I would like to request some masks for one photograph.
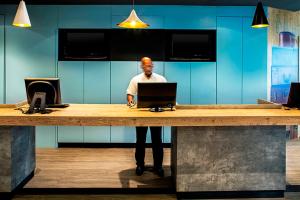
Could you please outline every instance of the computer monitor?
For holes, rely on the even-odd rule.
[[[284,106],[289,107],[300,108],[300,83],[293,82],[292,84],[291,82],[290,88],[287,104],[284,104]]]
[[[150,111],[159,112],[163,111],[163,108],[169,108],[173,109],[173,108],[176,104],[177,83],[155,82],[157,83],[138,83],[137,102],[137,108],[150,108]]]
[[[46,111],[46,107],[55,107],[55,105],[62,105],[61,103],[60,82],[58,78],[26,78],[25,80],[25,84],[28,104],[30,104],[30,107],[27,113],[31,113],[38,112],[45,113]]]

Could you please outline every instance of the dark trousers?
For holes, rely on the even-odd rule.
[[[154,167],[160,167],[162,166],[163,158],[163,150],[161,134],[162,130],[162,127],[150,127],[152,144],[153,157],[154,163]],[[136,164],[140,166],[144,166],[145,150],[146,137],[147,133],[148,127],[136,127],[136,153],[135,151]]]

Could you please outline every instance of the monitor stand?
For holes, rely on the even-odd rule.
[[[36,112],[42,113],[43,114],[48,113],[50,112],[46,110],[46,93],[44,92],[35,92],[33,98],[31,102],[30,107],[26,113],[27,114],[32,114]],[[40,99],[40,103],[39,107],[36,106],[37,100]],[[36,110],[38,111],[35,111]]]
[[[148,109],[152,112],[162,112],[165,110],[163,108],[159,107],[155,107]]]

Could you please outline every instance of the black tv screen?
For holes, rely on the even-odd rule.
[[[174,31],[169,34],[169,48],[168,46],[169,53],[168,60],[181,60],[210,61],[216,61],[216,31],[200,31]]]
[[[59,33],[59,60],[105,60],[109,59],[109,51],[107,38],[107,34],[105,30],[83,30],[65,29],[61,29]]]
[[[165,47],[165,43],[164,30],[156,29],[147,29],[149,30],[141,29],[136,29],[132,30],[128,29],[114,29],[111,34],[111,60],[122,60],[133,61],[140,60],[143,56],[151,57],[155,61],[163,61],[165,57],[164,53]]]

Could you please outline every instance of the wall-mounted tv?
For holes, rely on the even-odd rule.
[[[109,35],[107,31],[102,29],[59,29],[59,60],[110,60],[109,47]]]
[[[111,33],[111,60],[124,60],[133,61],[140,60],[143,56],[151,57],[155,61],[164,61],[165,57],[165,34],[164,30],[158,29],[146,29],[148,30],[142,29],[113,29]]]
[[[167,36],[167,60],[172,61],[207,61],[212,62],[216,61],[216,30],[169,30]]]

